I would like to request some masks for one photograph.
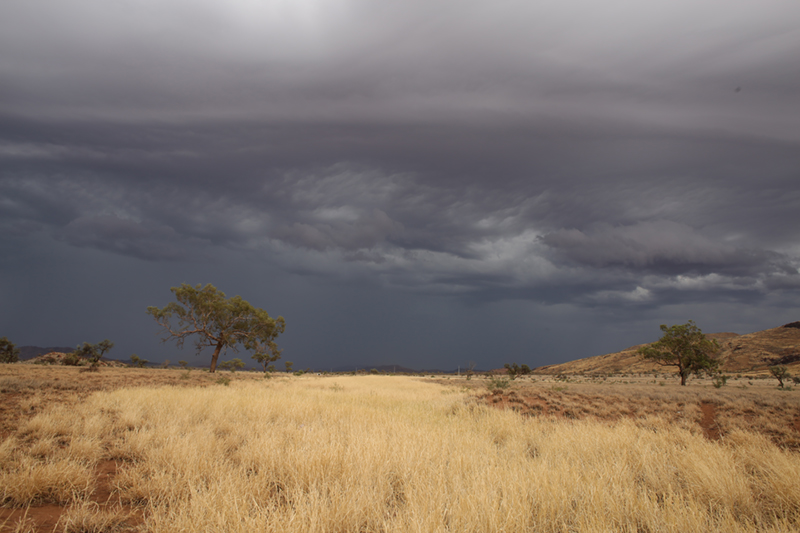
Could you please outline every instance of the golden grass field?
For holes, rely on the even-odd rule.
[[[675,379],[627,378],[563,382],[540,378],[517,380],[501,393],[490,393],[485,379],[427,378],[396,376],[282,376],[265,379],[258,373],[208,373],[170,369],[104,369],[97,373],[80,373],[77,368],[0,365],[3,407],[0,429],[0,522],[3,531],[301,532],[492,532],[575,532],[800,531],[800,392],[776,390],[775,381],[739,379],[718,390],[697,379],[682,389]],[[228,386],[215,382],[219,377],[232,378]]]

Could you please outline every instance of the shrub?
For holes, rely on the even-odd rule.
[[[490,391],[503,390],[509,387],[511,381],[507,378],[502,378],[495,376],[490,376],[487,386]]]
[[[245,368],[245,364],[240,358],[236,358],[229,361],[225,361],[220,364],[220,368],[229,370],[232,373],[239,369]]]
[[[713,386],[718,389],[726,385],[729,376],[720,374],[720,375],[715,376],[713,380]]]
[[[19,351],[14,344],[9,341],[6,337],[0,337],[0,363],[16,363],[19,359]]]
[[[787,367],[779,365],[775,366],[770,366],[769,370],[772,376],[776,378],[779,382],[779,388],[784,389],[784,379],[790,378],[789,372]]]
[[[62,361],[62,365],[71,366],[77,366],[81,364],[82,360],[80,356],[74,352],[72,353],[66,354]]]

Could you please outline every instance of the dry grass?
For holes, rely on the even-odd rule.
[[[60,531],[124,530],[129,508],[143,514],[140,530],[157,532],[190,531],[317,531],[321,532],[424,531],[649,531],[797,531],[800,527],[800,454],[780,448],[762,435],[733,426],[718,442],[707,439],[697,425],[697,402],[713,392],[698,388],[696,402],[671,396],[684,393],[640,385],[639,399],[653,393],[665,402],[683,401],[685,409],[661,413],[644,410],[624,414],[614,401],[601,402],[602,393],[624,397],[621,390],[581,390],[571,382],[566,390],[545,392],[554,384],[527,383],[555,406],[550,414],[529,417],[511,409],[495,410],[474,391],[413,378],[380,376],[282,378],[269,380],[238,374],[229,386],[215,385],[212,375],[192,386],[174,384],[100,390],[68,404],[40,405],[0,445],[0,488],[4,505],[23,507],[35,502],[55,502],[70,506],[59,522]],[[91,503],[98,490],[94,467],[106,460],[117,461],[110,504]],[[34,482],[27,482],[21,472],[40,472]],[[575,410],[574,419],[555,414],[555,410]],[[515,382],[516,397],[530,396]]]
[[[782,448],[800,450],[800,391],[778,390],[775,379],[751,379],[738,376],[721,389],[714,388],[710,379],[693,379],[688,387],[681,387],[673,376],[656,378],[651,377],[582,378],[572,376],[568,380],[538,377],[513,380],[506,394],[489,397],[487,401],[500,407],[515,409],[522,414],[546,415],[552,418],[592,419],[612,422],[624,418],[636,420],[652,417],[664,419],[672,425],[699,433],[703,433],[701,405],[710,405],[714,413],[713,427],[705,430],[712,430],[716,437],[724,438],[736,431],[754,432],[768,438]],[[460,383],[488,395],[486,379],[474,379],[470,381],[437,380],[446,384]]]

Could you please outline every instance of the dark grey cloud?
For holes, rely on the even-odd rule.
[[[512,314],[572,321],[621,322],[703,311],[732,319],[762,306],[761,321],[797,310],[800,152],[800,71],[797,66],[799,5],[776,1],[752,5],[719,1],[544,4],[512,1],[423,3],[186,1],[110,3],[88,0],[49,3],[9,0],[0,9],[0,264],[8,278],[21,280],[24,258],[46,265],[48,254],[79,263],[82,256],[135,274],[147,264],[152,282],[208,282],[172,274],[183,271],[237,283],[242,276],[266,284],[257,273],[241,274],[242,262],[268,270],[277,287],[291,286],[307,309],[299,317],[358,292],[376,332],[387,332],[394,320],[416,325],[414,314],[426,305],[441,310],[431,320],[454,338],[464,332],[443,315],[459,316],[474,330],[480,308],[501,314],[494,326],[517,341],[503,345],[513,353],[534,337],[511,333],[500,323],[517,323]],[[438,336],[434,325],[424,336],[431,346],[470,349]],[[376,350],[383,335],[360,350]],[[569,332],[550,320],[551,331]],[[44,268],[39,276],[61,279]],[[542,331],[538,343],[553,343]]]
[[[589,267],[621,267],[642,272],[685,273],[733,273],[751,274],[776,270],[784,274],[796,272],[787,257],[774,252],[744,249],[722,242],[717,242],[704,236],[685,224],[664,220],[642,222],[629,226],[612,226],[608,224],[600,224],[591,231],[585,233],[576,229],[558,231],[544,235],[541,240],[564,258]]]

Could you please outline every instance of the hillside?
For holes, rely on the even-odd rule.
[[[20,355],[19,356],[20,360],[28,360],[51,352],[68,353],[74,350],[74,348],[70,347],[57,346],[53,347],[25,346],[19,346]]]
[[[729,333],[708,334],[707,337],[717,340],[721,347],[719,354],[722,363],[721,368],[724,372],[765,371],[769,365],[781,364],[789,366],[793,374],[800,374],[800,323],[796,322],[783,326],[744,335]],[[535,374],[593,374],[616,373],[646,373],[665,369],[652,362],[642,360],[637,354],[638,348],[644,345],[636,345],[619,352],[585,358],[565,363],[534,368]]]

